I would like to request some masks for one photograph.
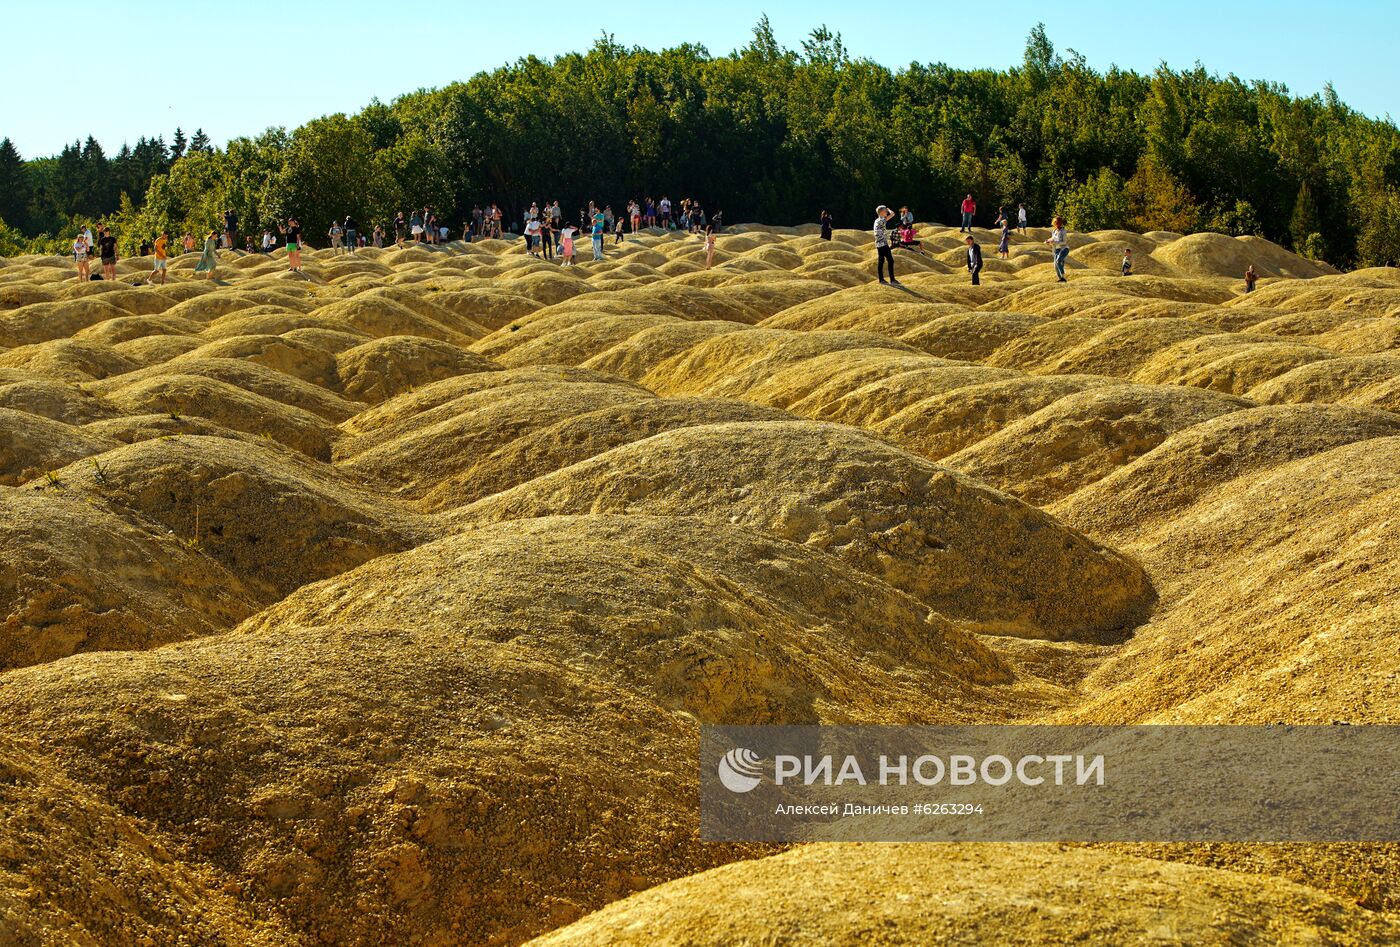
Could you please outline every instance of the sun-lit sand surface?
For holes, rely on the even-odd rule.
[[[896,251],[902,288],[876,285],[870,235],[741,225],[722,236],[709,271],[700,238],[646,233],[572,269],[528,257],[517,240],[307,255],[304,277],[288,273],[284,256],[223,256],[216,283],[193,279],[194,254],[173,260],[169,285],[149,287],[150,260],[122,261],[116,282],[76,283],[66,258],[0,260],[0,794],[0,943],[179,944],[573,944],[1188,942],[1375,943],[1400,941],[1400,853],[1394,845],[820,845],[791,850],[698,841],[696,751],[700,723],[1397,723],[1400,709],[1400,270],[1337,273],[1256,238],[1115,232],[1072,236],[1068,286],[1056,283],[1045,230],[1015,237],[1006,262],[985,230],[982,286],[970,286],[959,233],[921,226],[926,256]],[[1117,275],[1124,247],[1134,249],[1135,276]],[[1251,262],[1263,279],[1247,296],[1241,274]]]

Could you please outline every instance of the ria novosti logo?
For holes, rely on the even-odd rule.
[[[725,788],[736,793],[747,793],[760,785],[762,772],[761,764],[762,758],[755,752],[746,748],[736,748],[727,752],[721,759],[717,768],[720,781]]]

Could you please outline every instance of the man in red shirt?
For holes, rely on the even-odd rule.
[[[960,232],[964,232],[971,233],[973,221],[976,210],[976,205],[971,194],[967,194],[961,206],[962,218],[962,224],[960,228]]]

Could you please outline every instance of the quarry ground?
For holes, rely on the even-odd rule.
[[[116,281],[78,284],[65,258],[0,260],[0,942],[8,944],[709,944],[1183,942],[1383,943],[1400,941],[1400,849],[1393,845],[713,845],[698,840],[696,754],[701,723],[1400,723],[1400,270],[1337,273],[1257,238],[1111,232],[1071,236],[1070,283],[1056,283],[1043,230],[1016,237],[1004,262],[985,231],[982,286],[970,286],[959,233],[921,226],[924,254],[896,251],[903,288],[876,285],[870,235],[741,225],[720,237],[713,270],[697,237],[644,233],[571,270],[526,255],[517,241],[308,254],[304,276],[288,273],[284,255],[222,255],[217,282],[193,278],[193,255],[172,260],[169,285],[149,287],[149,259],[122,261]],[[1240,277],[1251,262],[1264,278],[1249,295]],[[1135,276],[1117,275],[1124,248],[1134,250]]]

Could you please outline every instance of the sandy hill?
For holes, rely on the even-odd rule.
[[[529,256],[513,241],[308,254],[304,277],[288,273],[283,255],[223,255],[217,281],[195,280],[190,256],[174,260],[168,286],[149,285],[150,260],[122,260],[116,281],[77,284],[63,259],[20,257],[0,267],[0,939],[17,944],[557,944],[1227,942],[1383,943],[1400,939],[1400,853],[1395,845],[807,846],[791,850],[703,844],[697,834],[695,757],[700,723],[1175,722],[1400,723],[1400,278],[1387,269],[1341,274],[1254,238],[1109,232],[1073,236],[1069,285],[1056,283],[1043,231],[1014,237],[1009,261],[988,255],[982,286],[969,286],[956,232],[923,225],[924,254],[897,253],[902,288],[876,286],[870,235],[741,225],[721,236],[711,270],[698,238],[647,232],[569,270]],[[1117,275],[1123,248],[1133,248],[1137,276]],[[1264,279],[1247,295],[1240,276],[1252,262]]]

